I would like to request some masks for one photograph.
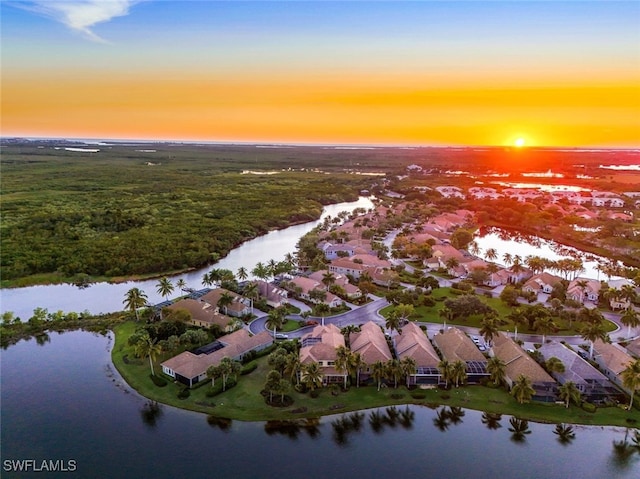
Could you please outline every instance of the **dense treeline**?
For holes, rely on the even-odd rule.
[[[112,277],[160,273],[204,265],[218,258],[240,243],[273,229],[318,218],[324,204],[357,199],[358,190],[371,184],[371,179],[337,172],[328,175],[311,171],[281,171],[272,175],[242,174],[242,163],[232,171],[229,162],[190,156],[189,150],[176,149],[160,157],[128,150],[128,156],[121,154],[124,147],[99,153],[67,153],[52,149],[27,151],[13,147],[3,149],[2,174],[1,266],[3,282],[40,274],[51,274],[47,279],[63,278],[70,279],[83,275]]]

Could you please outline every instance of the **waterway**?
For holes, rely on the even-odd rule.
[[[73,462],[75,472],[49,473],[41,477],[124,478],[262,478],[418,478],[567,478],[596,479],[637,478],[640,474],[640,453],[631,448],[633,431],[622,428],[575,426],[575,438],[567,444],[560,443],[552,425],[528,423],[528,433],[518,437],[511,431],[510,416],[502,416],[496,429],[489,429],[480,411],[464,410],[455,419],[437,420],[443,410],[417,406],[396,408],[401,416],[395,417],[380,408],[377,422],[374,411],[363,411],[357,416],[347,414],[325,417],[309,428],[279,428],[270,423],[234,421],[226,425],[209,425],[206,416],[161,405],[155,411],[146,399],[131,391],[112,369],[109,353],[114,338],[80,331],[54,334],[41,346],[35,340],[23,341],[2,351],[1,434],[2,478],[35,477],[34,473],[17,473],[7,469],[7,461],[34,459],[38,465],[43,460]]]
[[[127,291],[133,287],[137,287],[144,291],[150,303],[155,304],[164,300],[157,291],[157,279],[114,284],[108,283],[97,283],[84,290],[70,284],[36,286],[22,288],[0,289],[0,311],[11,311],[18,317],[25,320],[32,316],[35,307],[47,308],[50,313],[60,310],[64,312],[74,312],[88,311],[94,314],[124,310],[123,300]],[[259,261],[265,263],[272,259],[279,261],[284,260],[286,253],[295,253],[295,246],[300,238],[320,223],[328,216],[336,217],[342,211],[351,212],[357,208],[372,209],[373,203],[370,197],[360,197],[357,201],[341,203],[325,206],[319,220],[293,226],[280,230],[271,231],[267,234],[246,242],[234,249],[225,257],[214,265],[171,277],[174,284],[181,278],[186,282],[187,287],[198,289],[202,288],[202,275],[214,268],[228,269],[236,273],[241,266],[251,271]]]

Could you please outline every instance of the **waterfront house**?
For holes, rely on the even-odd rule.
[[[477,383],[484,377],[489,376],[486,370],[487,360],[474,343],[464,332],[457,328],[451,327],[445,331],[434,336],[433,341],[440,352],[443,358],[450,362],[462,361],[466,365],[467,379],[468,383]]]
[[[268,305],[274,308],[281,307],[288,304],[288,292],[285,290],[275,285],[263,280],[256,280],[259,296],[265,300]]]
[[[247,353],[264,349],[273,344],[273,338],[271,334],[265,331],[253,336],[245,329],[240,329],[213,342],[204,347],[200,348],[195,352],[185,351],[161,363],[163,373],[185,385],[191,387],[207,378],[207,369],[211,366],[218,365],[223,358],[227,356],[231,359],[241,361]]]
[[[328,292],[326,286],[318,280],[305,277],[299,276],[292,279],[289,283],[299,294],[302,299],[316,304],[323,303],[333,308],[338,306],[343,302],[340,298],[332,293]],[[324,300],[313,298],[311,292],[315,290],[325,292]]]
[[[332,324],[315,326],[312,331],[301,337],[301,346],[299,354],[300,363],[304,365],[310,363],[315,362],[320,365],[323,375],[323,385],[334,383],[344,383],[345,387],[348,375],[347,371],[339,371],[335,369],[336,349],[341,346],[345,346],[345,340],[339,328]]]
[[[350,333],[350,346],[353,353],[360,353],[362,361],[365,365],[362,370],[361,376],[361,380],[365,380],[370,377],[371,369],[371,365],[378,361],[386,362],[392,359],[392,355],[386,340],[386,338],[379,325],[370,321],[361,325],[361,332]]]
[[[438,355],[426,334],[417,324],[410,322],[401,328],[401,334],[395,335],[393,339],[394,346],[398,359],[402,360],[406,357],[412,358],[416,363],[416,369],[415,373],[409,376],[409,385],[426,384],[430,383],[434,384],[438,382],[440,377],[438,366],[440,359]]]
[[[189,313],[190,318],[189,323],[195,326],[206,328],[210,328],[214,324],[223,329],[229,324],[230,320],[228,316],[219,313],[218,309],[206,302],[189,298],[185,298],[175,302],[166,308],[173,311],[183,310]]]
[[[201,297],[201,300],[206,302],[229,316],[240,317],[251,313],[250,306],[250,300],[241,296],[234,292],[221,288],[215,288],[210,291]],[[229,295],[234,299],[231,303],[222,307],[218,306],[220,299],[225,294]]]
[[[342,288],[345,293],[347,298],[352,299],[356,299],[362,296],[361,290],[356,286],[349,283],[349,279],[345,275],[339,274],[333,274],[333,284]],[[322,282],[325,276],[329,272],[326,270],[322,270],[312,273],[307,277],[316,281]]]
[[[593,344],[594,356],[593,358],[600,367],[604,374],[613,382],[622,388],[622,380],[620,375],[633,360],[633,357],[626,352],[622,347],[616,344],[606,343],[600,340],[596,340]]]
[[[536,293],[544,293],[548,294],[552,292],[554,286],[561,282],[562,278],[559,277],[546,272],[544,272],[537,274],[533,275],[523,286],[523,291],[528,291]]]
[[[581,357],[574,351],[568,347],[556,341],[552,341],[541,346],[539,351],[546,361],[555,356],[561,361],[565,368],[564,372],[552,372],[552,376],[562,385],[570,381],[574,383],[582,395],[582,399],[592,402],[601,402],[612,396],[617,395],[617,388],[608,380],[606,376],[595,368],[587,361]]]
[[[506,364],[505,373],[505,381],[510,389],[513,384],[520,375],[527,377],[531,382],[535,392],[533,396],[534,400],[549,402],[555,401],[556,393],[556,382],[537,362],[512,339],[501,332],[493,338],[493,343],[490,354],[499,358]]]
[[[599,294],[601,287],[600,281],[588,278],[578,277],[571,281],[568,286],[566,294],[568,298],[583,303],[587,300],[594,302],[594,303],[598,301]]]

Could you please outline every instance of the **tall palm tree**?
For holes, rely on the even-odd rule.
[[[187,286],[187,285],[186,281],[182,278],[180,278],[176,283],[176,288],[177,286],[178,290],[183,291]]]
[[[389,330],[393,331],[394,330],[399,331],[400,329],[400,319],[396,311],[394,310],[389,313],[389,314],[385,320],[385,327]]]
[[[303,384],[313,391],[317,387],[321,387],[323,383],[323,373],[320,366],[317,362],[312,362],[303,365],[301,378]]]
[[[251,271],[252,275],[260,279],[265,280],[269,277],[269,273],[268,269],[262,262],[258,262],[255,266]]]
[[[575,383],[571,381],[567,381],[557,389],[561,400],[565,402],[565,407],[568,408],[571,401],[575,403],[575,404],[579,404],[581,399],[581,394]]]
[[[586,340],[590,342],[590,358],[593,359],[593,353],[594,341],[600,339],[606,342],[608,338],[608,335],[604,328],[604,325],[601,323],[585,323],[580,332],[582,337]]]
[[[247,269],[243,266],[239,268],[236,275],[238,279],[239,279],[242,281],[246,280],[248,277],[248,273]]]
[[[397,388],[398,379],[402,377],[403,373],[403,369],[401,364],[398,359],[391,359],[385,364],[386,370],[386,376],[394,381],[394,389]]]
[[[634,395],[636,390],[640,389],[640,359],[636,359],[636,360],[629,364],[621,373],[622,383],[625,388],[631,391],[631,396],[630,400],[629,411],[632,407]]]
[[[386,370],[385,364],[381,361],[376,361],[371,367],[371,375],[373,379],[377,382],[377,390],[380,391],[381,384],[382,380],[385,376]]]
[[[223,381],[223,391],[227,390],[226,389],[226,383],[227,379],[231,376],[237,376],[241,369],[241,364],[237,361],[235,361],[228,357],[223,357],[221,361],[219,366]]]
[[[265,324],[266,327],[273,330],[273,336],[275,340],[276,330],[283,327],[284,321],[284,310],[280,308],[273,308],[268,314]]]
[[[156,343],[156,339],[151,339],[148,335],[144,335],[141,339],[136,345],[135,349],[136,353],[139,357],[148,357],[152,375],[156,376],[153,367],[153,362],[155,358],[161,351],[160,346]]]
[[[221,294],[221,295],[218,300],[217,304],[218,308],[223,308],[225,316],[227,314],[228,310],[227,308],[234,302],[235,298],[232,294],[226,291]]]
[[[545,362],[546,369],[551,373],[558,372],[556,373],[561,373],[565,371],[565,367],[563,362],[558,358],[554,356],[550,358]]]
[[[623,324],[627,326],[627,336],[631,338],[631,333],[630,331],[631,327],[636,327],[640,325],[640,314],[630,307],[625,310],[620,319]]]
[[[344,346],[337,346],[336,350],[335,369],[339,372],[345,373],[344,382],[344,386],[346,389],[347,375],[348,375],[352,352]]]
[[[469,244],[469,251],[474,255],[479,255],[481,251],[481,249],[477,243],[476,241],[471,241]]]
[[[486,315],[481,321],[481,327],[478,334],[482,335],[486,342],[491,346],[492,339],[497,336],[499,332],[497,320],[494,316],[490,315]]]
[[[490,261],[493,261],[497,259],[498,257],[497,250],[494,248],[489,248],[485,250],[485,258]]]
[[[294,376],[296,379],[296,384],[299,384],[299,372],[302,366],[300,362],[299,355],[296,351],[293,351],[288,354],[286,358],[285,369],[285,373],[289,373],[290,381],[293,381]]]
[[[438,368],[440,372],[442,378],[445,382],[445,388],[448,388],[449,381],[452,380],[453,372],[453,365],[448,360],[444,359],[438,363]]]
[[[365,364],[359,352],[351,353],[350,360],[350,366],[355,373],[356,379],[356,387],[359,387],[360,381],[360,370]]]
[[[518,403],[522,404],[530,401],[531,397],[534,395],[535,391],[532,386],[531,380],[525,376],[521,374],[514,382],[511,389],[511,395],[515,398]]]
[[[443,318],[443,329],[446,330],[446,322],[447,320],[452,321],[454,318],[454,311],[445,306],[438,312],[439,316]]]
[[[134,313],[137,321],[139,321],[138,309],[147,305],[147,296],[143,291],[138,288],[133,287],[126,294],[123,303],[125,307]]]
[[[246,284],[242,293],[242,295],[250,299],[251,303],[251,313],[253,314],[253,302],[259,298],[259,290],[257,282],[253,281],[247,284]]]
[[[452,379],[455,383],[456,389],[460,384],[464,384],[467,379],[466,364],[460,360],[456,360],[452,365]]]
[[[557,326],[550,315],[544,315],[546,316],[541,316],[537,318],[534,322],[534,329],[538,332],[542,334],[542,341],[544,345],[546,338],[546,334],[556,331]]]
[[[157,293],[161,295],[165,299],[174,291],[174,286],[169,278],[163,277],[158,281],[157,286]]]
[[[274,279],[277,274],[277,270],[278,266],[277,262],[273,259],[270,259],[267,264],[267,269],[269,276],[273,277]]]
[[[332,272],[328,271],[324,273],[321,281],[327,288],[327,289],[331,287],[331,285],[335,284],[336,280],[335,276]]]
[[[506,364],[503,360],[496,356],[494,356],[488,359],[487,366],[487,371],[490,375],[490,378],[494,383],[496,385],[502,384],[506,376]]]
[[[400,361],[403,373],[406,378],[406,384],[408,388],[410,384],[410,376],[416,373],[417,365],[416,360],[412,358],[407,356]]]
[[[505,254],[504,252],[503,258],[502,258],[506,266],[510,266],[513,262],[513,257],[510,253],[506,252]]]

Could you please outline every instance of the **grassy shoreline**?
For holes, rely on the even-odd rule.
[[[267,405],[259,393],[269,369],[266,358],[257,359],[257,369],[248,375],[240,376],[236,386],[214,397],[207,397],[206,393],[210,388],[209,384],[193,389],[188,399],[178,399],[179,386],[171,382],[164,387],[156,387],[151,379],[148,360],[133,358],[133,348],[127,345],[128,336],[135,330],[136,323],[127,322],[114,326],[115,341],[111,352],[112,362],[127,384],[143,396],[167,405],[224,418],[247,421],[286,420],[316,417],[386,406],[411,404],[430,407],[443,406],[457,406],[480,411],[511,415],[538,422],[630,427],[640,423],[640,414],[639,410],[626,411],[618,407],[599,408],[594,414],[572,405],[567,409],[563,405],[538,403],[518,404],[505,390],[481,386],[468,386],[447,390],[439,389],[409,391],[404,385],[396,388],[383,388],[379,392],[375,386],[351,387],[347,392],[338,392],[335,396],[327,387],[321,390],[319,397],[315,398],[291,390],[288,394],[295,401],[291,407],[277,408]],[[158,366],[166,357],[159,357],[156,362],[156,375],[162,375]]]

